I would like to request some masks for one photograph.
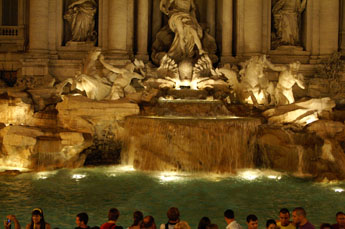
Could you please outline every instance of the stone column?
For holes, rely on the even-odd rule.
[[[148,56],[148,34],[149,28],[148,30],[149,14],[149,0],[138,0],[138,4],[137,5],[138,9],[137,26],[137,53],[136,55],[138,59],[141,59],[146,61],[149,59]]]
[[[340,41],[340,48],[343,53],[345,53],[345,0],[341,0],[341,6],[340,11],[341,9],[340,22],[340,26],[341,24],[340,31],[340,35],[339,33]]]
[[[207,24],[209,28],[209,32],[212,37],[215,37],[215,29],[216,21],[215,23],[216,15],[216,1],[214,0],[207,0]]]
[[[162,25],[162,14],[160,10],[160,0],[153,0],[152,11],[152,42],[154,42],[156,38],[156,36],[159,30],[161,29]]]
[[[3,6],[2,0],[0,0],[0,26],[2,26],[2,4]]]
[[[236,24],[237,28],[236,39],[237,39],[236,46],[236,54],[238,58],[246,57],[254,55],[258,55],[262,54],[263,46],[263,10],[263,0],[243,0],[237,1],[236,10]]]
[[[262,50],[262,24],[263,26],[262,13],[263,1],[261,0],[245,0],[244,19],[244,24],[245,28],[244,29],[244,42],[245,54],[253,55],[254,54],[260,54]]]
[[[39,53],[46,54],[48,51],[48,19],[49,15],[48,14],[49,10],[48,5],[49,7],[49,1],[45,0],[30,0],[30,8],[29,37],[29,51],[33,53]]]
[[[307,51],[311,51],[310,63],[319,63],[320,47],[320,0],[314,0],[312,1],[308,1],[307,6],[307,28],[308,32],[307,37]]]
[[[228,62],[232,60],[233,59],[232,54],[233,33],[233,0],[223,0],[222,9],[222,39],[221,58],[221,62]]]
[[[127,0],[109,0],[108,11],[108,50],[109,54],[126,54],[127,52],[126,47],[127,49],[127,15],[128,11],[127,6]]]
[[[320,0],[320,5],[320,55],[329,55],[338,50],[338,45],[339,25],[339,0],[330,0],[324,1]]]

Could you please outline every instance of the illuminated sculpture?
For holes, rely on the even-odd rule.
[[[189,58],[193,57],[194,53],[194,46],[196,45],[198,49],[200,55],[204,54],[205,52],[202,47],[201,39],[203,34],[202,28],[198,23],[195,13],[195,5],[194,0],[161,0],[160,5],[160,10],[165,14],[169,16],[169,26],[171,30],[175,33],[175,37],[173,43],[170,48],[168,55],[172,57],[181,56]]]
[[[101,53],[100,48],[96,48],[91,50],[85,60],[82,70],[77,73],[74,79],[68,79],[62,83],[63,88],[68,82],[72,82],[72,87],[85,92],[88,98],[95,100],[101,100],[105,99],[116,100],[125,96],[125,94],[137,92],[130,84],[131,80],[135,78],[141,80],[145,77],[133,71],[138,68],[143,73],[142,69],[144,66],[143,62],[136,60],[132,63],[127,64],[124,68],[118,68],[113,66],[109,64],[104,61],[104,57]],[[104,67],[106,69],[111,72],[107,76],[103,76],[96,68],[95,64],[98,59]],[[140,80],[139,83],[141,84]]]
[[[274,66],[267,60],[265,55],[260,56],[256,56],[252,57],[248,60],[242,64],[242,68],[239,73],[241,77],[240,89],[240,100],[244,103],[252,104],[257,105],[269,105],[269,95],[273,95],[274,88],[273,84],[269,82],[265,74],[264,73],[264,69],[268,67]]]
[[[294,96],[293,93],[292,88],[296,83],[300,88],[305,89],[305,87],[303,81],[303,75],[299,73],[298,72],[298,71],[300,67],[300,62],[297,61],[286,66],[279,67],[275,67],[275,70],[281,71],[279,77],[278,83],[275,89],[275,95],[274,93],[275,103],[278,105],[282,105],[291,104],[295,102]]]

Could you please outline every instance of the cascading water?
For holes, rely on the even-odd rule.
[[[243,118],[232,116],[222,116],[202,117],[197,114],[194,116],[137,116],[127,117],[125,124],[126,135],[121,157],[123,163],[133,165],[135,168],[143,170],[176,171],[234,172],[238,169],[243,168],[253,168],[253,159],[256,148],[256,134],[261,123],[260,119],[250,118]],[[182,104],[184,100],[180,100],[177,104]]]

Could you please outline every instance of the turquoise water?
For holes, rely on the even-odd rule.
[[[106,219],[108,208],[115,207],[120,210],[120,216],[118,224],[127,227],[132,223],[132,213],[136,210],[141,210],[146,215],[153,215],[158,225],[166,221],[166,212],[169,207],[175,206],[180,209],[182,219],[187,221],[195,229],[201,217],[207,216],[222,229],[226,226],[223,217],[224,210],[231,207],[235,212],[235,216],[241,225],[245,227],[245,217],[249,214],[256,214],[259,219],[259,228],[264,228],[265,221],[270,218],[277,218],[279,209],[285,207],[292,209],[298,206],[302,206],[307,210],[309,221],[318,226],[324,222],[334,223],[336,211],[345,210],[345,187],[345,183],[325,184],[320,184],[304,179],[295,178],[271,172],[264,173],[259,171],[243,172],[238,176],[207,174],[195,174],[153,173],[134,171],[128,167],[119,166],[115,167],[107,167],[87,168],[71,170],[65,169],[52,172],[36,173],[27,173],[16,176],[0,176],[0,219],[5,219],[6,214],[16,214],[23,227],[30,221],[31,210],[35,207],[43,208],[47,222],[51,223],[52,228],[75,228],[75,214],[85,211],[89,214],[89,225],[93,226],[102,224]]]

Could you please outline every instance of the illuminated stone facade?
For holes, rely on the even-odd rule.
[[[3,71],[18,71],[18,76],[41,76],[50,74],[60,80],[73,76],[80,67],[82,59],[92,46],[100,47],[108,60],[115,65],[123,65],[134,57],[148,61],[151,53],[152,44],[158,31],[167,24],[168,18],[159,10],[160,0],[99,0],[93,1],[96,5],[96,11],[94,15],[94,42],[74,42],[68,44],[68,23],[65,16],[71,4],[78,1],[70,0],[0,0],[2,14],[0,24],[0,65]],[[315,64],[319,63],[320,59],[328,57],[333,52],[344,49],[345,45],[344,38],[345,25],[344,20],[345,4],[343,0],[309,0],[300,16],[300,46],[296,48],[288,46],[280,49],[272,49],[272,34],[274,34],[274,16],[271,10],[278,0],[194,0],[197,7],[197,17],[203,28],[207,28],[209,34],[216,39],[220,63],[237,63],[253,55],[266,54],[275,63],[289,63],[298,59],[302,64],[301,71],[311,75]],[[8,14],[9,8],[12,12]],[[12,19],[17,16],[17,20]]]

